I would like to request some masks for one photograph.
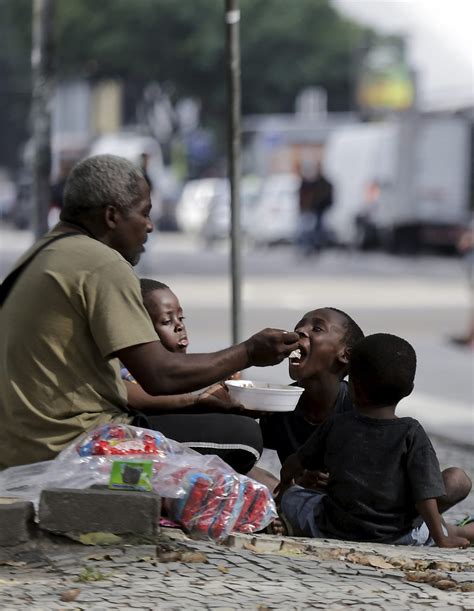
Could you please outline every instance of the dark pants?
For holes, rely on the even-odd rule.
[[[203,454],[214,454],[218,456],[239,473],[245,474],[255,465],[263,450],[263,444],[260,426],[254,419],[241,415],[218,413],[206,413],[202,414],[188,413],[137,416],[132,423],[136,426],[140,426],[161,432],[166,437],[177,441]]]

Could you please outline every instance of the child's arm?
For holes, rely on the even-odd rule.
[[[293,484],[294,480],[304,472],[304,468],[297,453],[294,453],[285,460],[280,472],[280,484],[275,488],[274,493],[276,497],[276,503],[279,504],[283,493]]]
[[[216,411],[227,411],[232,410],[237,411],[241,405],[232,402],[229,397],[227,401],[217,388],[215,393],[213,393],[214,386],[200,394],[188,393],[174,395],[158,396],[152,396],[145,392],[141,386],[137,383],[124,380],[127,390],[128,404],[134,409],[141,411],[153,411],[157,412],[181,410],[188,408],[196,408],[197,413],[201,409],[212,409]]]
[[[436,498],[421,500],[416,504],[416,508],[428,527],[431,536],[438,547],[451,548],[464,548],[469,546],[469,540],[458,536],[452,533],[444,534],[442,526],[443,526],[443,521],[439,513]]]

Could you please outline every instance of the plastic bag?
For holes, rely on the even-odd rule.
[[[49,487],[62,488],[86,488],[95,484],[108,485],[114,460],[140,461],[147,460],[152,462],[152,488],[163,498],[168,517],[178,523],[191,535],[218,540],[225,538],[233,531],[251,533],[265,528],[277,515],[274,502],[268,489],[263,485],[234,471],[216,455],[202,455],[166,437],[159,432],[127,425],[116,424],[102,426],[83,436],[66,448],[52,461],[10,468],[0,473],[0,496],[15,496],[30,500],[37,504],[42,490]]]

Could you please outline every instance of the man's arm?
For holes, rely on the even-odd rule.
[[[240,344],[217,352],[206,354],[184,354],[168,352],[159,341],[136,345],[118,350],[115,354],[147,393],[153,395],[190,392],[210,385],[226,378],[236,372],[251,366],[265,366],[278,364],[292,352],[298,345],[299,336],[295,333],[272,329],[265,329]]]
[[[428,527],[431,536],[438,547],[451,548],[465,548],[469,546],[469,540],[451,533],[445,534],[443,531],[443,522],[438,510],[437,502],[435,498],[421,500],[415,505],[418,512],[422,517]]]

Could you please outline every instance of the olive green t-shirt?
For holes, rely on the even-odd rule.
[[[85,235],[74,235],[58,240],[41,251],[21,274],[0,311],[0,468],[50,459],[82,433],[106,422],[128,422],[132,419],[126,411],[126,390],[120,375],[118,359],[112,356],[116,351],[126,347],[159,340],[143,305],[138,279],[131,266],[117,251]],[[19,263],[43,242],[56,234],[50,233],[35,244]]]

